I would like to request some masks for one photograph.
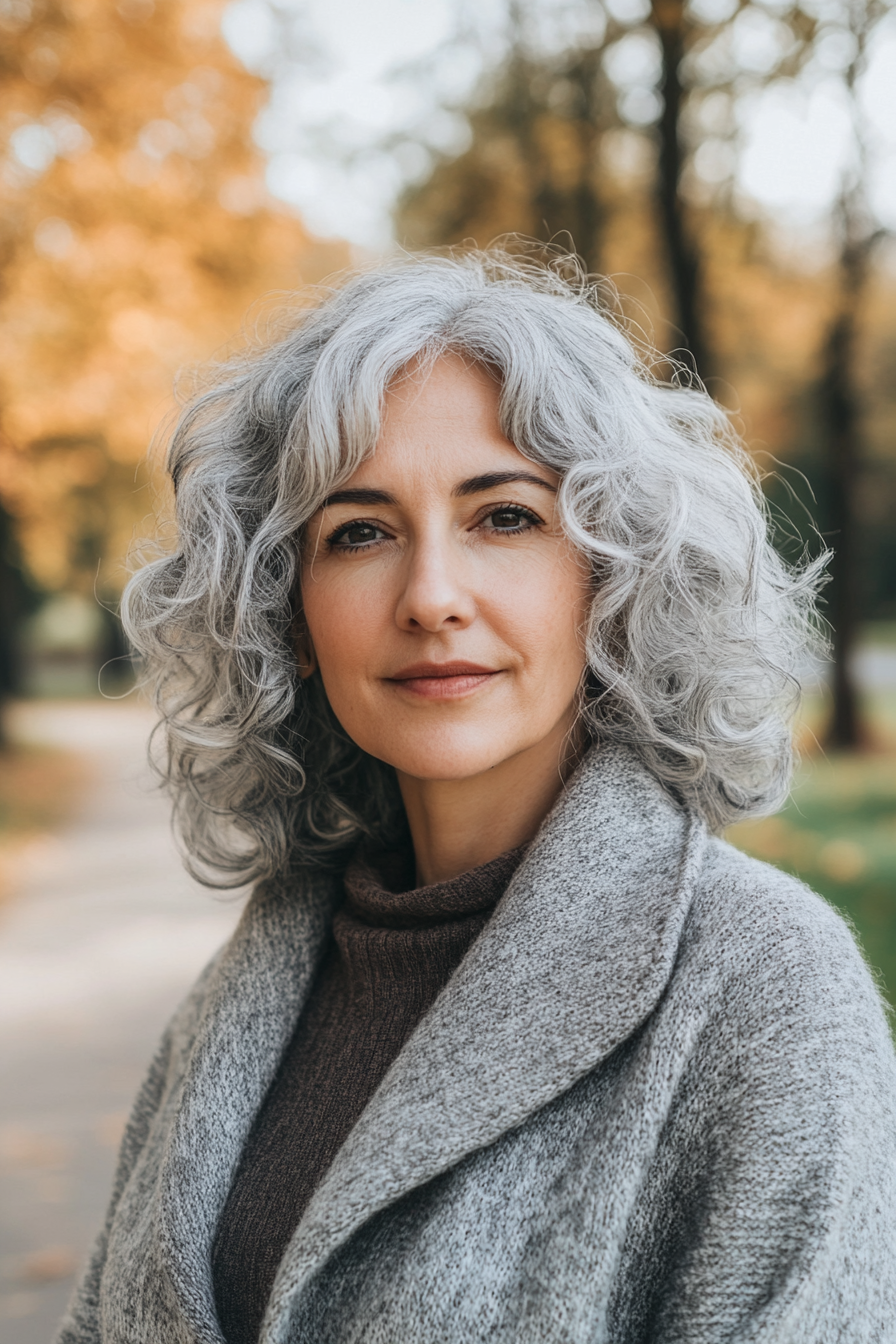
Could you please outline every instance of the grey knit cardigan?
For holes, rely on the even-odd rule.
[[[707,836],[630,753],[616,748],[591,752],[546,821],[492,918],[396,1060],[311,1201],[280,1265],[261,1335],[262,1344],[748,1344],[824,1344],[896,1341],[896,1063],[879,994],[843,920],[800,883]],[[108,1220],[59,1336],[60,1344],[221,1344],[210,1277],[210,1246],[243,1145],[309,989],[339,890],[338,880],[310,875],[287,890],[270,885],[257,889],[234,936],[177,1012],[140,1093],[123,1144]]]

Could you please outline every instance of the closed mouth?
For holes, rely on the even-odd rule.
[[[448,699],[465,695],[485,685],[500,673],[502,669],[492,669],[464,661],[453,661],[444,663],[420,663],[402,669],[385,680],[397,687],[427,699]]]

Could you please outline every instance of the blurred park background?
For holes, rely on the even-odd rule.
[[[830,546],[835,554],[824,609],[832,633],[833,661],[818,669],[797,731],[803,762],[792,801],[780,816],[734,829],[734,842],[800,875],[850,916],[885,992],[896,1005],[896,0],[201,0],[0,0],[0,1064],[0,1168],[6,1214],[0,1247],[0,1340],[16,1344],[48,1339],[102,1206],[121,1118],[169,1007],[237,915],[180,875],[161,804],[140,774],[149,715],[136,699],[116,611],[134,538],[166,535],[168,502],[153,435],[174,413],[176,382],[264,325],[285,296],[392,248],[487,242],[510,232],[570,252],[614,282],[618,315],[661,353],[698,373],[735,418],[764,475],[779,545],[792,560]]]

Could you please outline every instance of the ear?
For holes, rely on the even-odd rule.
[[[302,680],[309,678],[319,667],[311,638],[301,614],[297,614],[293,622],[293,645],[296,656],[298,672]]]

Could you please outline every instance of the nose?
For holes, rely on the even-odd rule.
[[[463,558],[448,538],[430,537],[416,541],[407,557],[405,580],[396,608],[396,622],[402,630],[436,633],[446,628],[461,629],[471,624],[477,615],[475,598],[464,580]]]

